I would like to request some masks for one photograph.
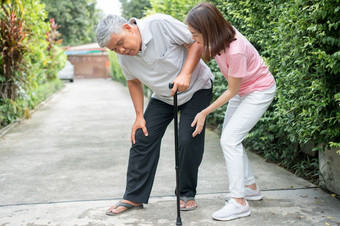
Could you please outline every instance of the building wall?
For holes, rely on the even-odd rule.
[[[110,65],[109,60],[107,55],[71,55],[67,57],[69,58],[68,59],[74,66],[75,72],[75,78],[109,78],[111,77],[110,72]]]

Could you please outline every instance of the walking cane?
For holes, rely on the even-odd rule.
[[[178,114],[177,95],[177,89],[174,95],[174,124],[175,144],[175,158],[176,182],[176,187],[177,207],[177,218],[176,225],[182,225],[182,223],[180,213],[180,198],[179,179],[179,160],[178,141]],[[169,83],[169,89],[172,89],[174,85],[173,83]]]

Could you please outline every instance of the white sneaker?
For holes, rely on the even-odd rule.
[[[251,213],[250,211],[248,202],[246,200],[246,205],[244,206],[238,203],[237,202],[235,199],[231,198],[230,200],[226,202],[225,206],[219,210],[213,213],[212,216],[213,219],[218,220],[225,221],[235,219],[237,218],[249,216]]]
[[[247,187],[246,188],[245,186],[244,199],[254,201],[261,200],[263,198],[260,190],[257,186],[255,190],[254,190]],[[232,194],[227,194],[225,197],[226,200],[228,200],[232,198],[231,195]]]

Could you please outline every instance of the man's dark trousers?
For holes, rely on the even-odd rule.
[[[173,106],[152,97],[144,113],[148,132],[148,136],[145,136],[142,130],[138,129],[135,136],[136,143],[131,145],[127,175],[126,189],[123,199],[139,203],[148,203],[158,163],[160,152],[161,141],[167,127],[173,118]],[[180,113],[179,130],[180,173],[180,196],[191,197],[195,197],[197,184],[198,169],[202,159],[204,150],[204,139],[205,135],[204,128],[199,136],[191,137],[195,127],[190,127],[196,115],[210,104],[212,93],[212,88],[210,89],[202,89],[196,92],[190,100],[184,104],[177,107]]]

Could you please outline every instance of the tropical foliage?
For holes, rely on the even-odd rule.
[[[53,36],[48,36],[48,34],[57,35],[57,25],[49,22],[45,22],[47,15],[43,5],[37,0],[10,0],[1,2],[0,17],[0,118],[0,127],[8,124],[21,117],[30,117],[29,111],[32,109],[49,95],[62,86],[62,83],[57,78],[57,73],[65,63],[66,57]],[[49,87],[49,89],[43,88],[44,87]]]

